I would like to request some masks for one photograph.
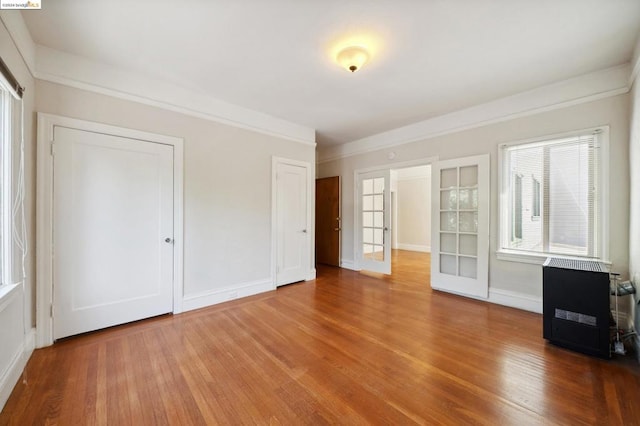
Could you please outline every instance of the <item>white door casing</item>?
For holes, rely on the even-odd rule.
[[[357,226],[356,247],[357,268],[387,274],[391,274],[391,224],[390,169],[357,173],[356,222]]]
[[[92,294],[77,287],[66,288],[59,294],[60,286],[56,286],[56,302],[67,303],[67,307],[56,304],[56,315],[71,305],[81,315],[97,308],[98,316],[114,317],[113,312],[106,314],[110,306],[115,307],[121,323],[132,320],[125,312],[130,308],[117,304],[124,301],[129,303],[146,317],[161,312],[182,312],[183,282],[183,139],[52,115],[38,113],[37,238],[37,347],[52,345],[54,338],[54,272],[57,280],[77,280],[95,270],[99,277],[95,280],[103,285],[120,272],[126,273],[127,268],[113,263],[122,263],[126,252],[133,257],[127,266],[131,266],[135,257],[137,261],[154,258],[157,262],[152,273],[160,281],[169,282],[169,287],[161,289],[154,285],[139,286],[123,296],[123,286],[110,281],[109,292]],[[109,174],[107,164],[126,165],[128,184],[124,193],[132,198],[122,210],[108,205],[108,201],[122,191],[116,191],[118,180],[123,181],[121,173]],[[167,199],[164,214],[150,226],[143,221],[145,199]],[[149,245],[136,247],[128,239],[150,233],[153,227],[161,237],[160,243],[154,235],[155,248]],[[166,183],[151,196],[147,195],[140,174],[149,184],[151,175]],[[54,260],[54,245],[69,246],[72,250],[85,249],[78,257],[64,260],[65,250],[57,252]],[[152,293],[162,294],[163,304],[144,301],[142,287]],[[54,199],[54,180],[56,187],[56,196],[64,195],[63,186],[75,190],[73,196],[62,203]],[[65,137],[78,138],[81,134],[99,142],[75,143]],[[71,179],[63,173],[54,175],[54,157],[57,171],[63,170],[76,176]],[[57,325],[55,339],[69,333]],[[66,149],[73,152],[73,160],[64,159]],[[100,247],[112,247],[99,259]],[[82,219],[82,210],[92,213],[91,217]],[[71,220],[76,220],[75,231],[70,231]],[[85,322],[77,316],[71,323]],[[84,327],[95,328],[87,320]],[[156,158],[151,163],[140,159]],[[164,242],[164,238],[172,238],[169,243]],[[92,185],[96,190],[86,192]],[[119,252],[112,249],[119,244]],[[87,174],[87,165],[93,170]],[[54,226],[56,230],[56,238],[54,242]],[[78,265],[81,260],[88,264]]]
[[[310,201],[313,196],[313,192],[310,188],[312,183],[310,164],[303,162],[274,158],[275,184],[273,190],[274,213],[275,265],[275,287],[313,278],[311,259],[312,254],[311,247],[313,240],[313,229],[310,208]]]
[[[53,234],[54,266],[53,271],[54,339],[108,327],[171,312],[173,305],[173,146],[57,126],[54,130],[54,171]]]
[[[489,218],[490,201],[489,196],[489,154],[441,161],[434,164],[432,170],[432,233],[431,284],[432,288],[472,297],[486,299],[488,295]]]

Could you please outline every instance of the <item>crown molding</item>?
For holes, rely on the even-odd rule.
[[[36,46],[31,36],[23,19],[21,12],[17,10],[2,10],[0,13],[0,19],[8,32],[23,60],[32,76],[35,76],[36,52]]]
[[[256,111],[221,101],[212,97],[137,73],[102,64],[74,55],[36,44],[36,78],[51,82],[144,104],[200,118],[283,138],[315,147],[315,130]]]
[[[432,138],[544,112],[567,107],[629,92],[629,77],[632,66],[628,63],[622,65],[583,75],[489,102],[367,137],[341,145],[331,146],[318,151],[318,163],[322,163]]]
[[[290,140],[315,147],[315,129],[310,128],[256,111],[221,101],[212,97],[157,79],[149,78],[140,74],[97,63],[81,57],[39,45],[33,41],[20,11],[2,10],[0,14],[0,19],[3,23],[32,76],[38,79],[148,105],[273,136]]]

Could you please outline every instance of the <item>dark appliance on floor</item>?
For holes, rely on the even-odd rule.
[[[557,345],[583,353],[610,359],[610,325],[609,272],[606,264],[596,261],[555,258],[549,257],[543,265],[543,334],[544,338]]]

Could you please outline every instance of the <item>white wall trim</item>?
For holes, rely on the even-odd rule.
[[[213,97],[158,79],[103,64],[97,63],[81,57],[36,44],[36,78],[47,81],[168,110],[285,139],[315,147],[315,130],[311,128],[291,122],[257,111],[221,101]]]
[[[488,301],[492,303],[506,306],[542,314],[542,298],[540,297],[529,295],[522,293],[489,287],[489,296]]]
[[[341,259],[340,263],[340,267],[343,268],[355,271],[359,271],[359,269],[357,269],[354,261],[352,260],[345,259]]]
[[[22,284],[10,284],[6,285],[0,286],[0,313],[7,307],[12,300],[14,295],[18,293],[22,288]]]
[[[639,36],[632,56],[631,65],[631,70],[628,83],[629,89],[632,87],[637,77],[640,72],[640,36]],[[640,352],[638,355],[640,356]]]
[[[249,282],[203,292],[191,295],[185,295],[183,303],[183,311],[188,311],[205,307],[265,292],[274,290],[271,277],[263,279]]]
[[[315,280],[317,276],[317,272],[316,268],[311,268],[311,269],[306,280],[306,281]]]
[[[447,114],[340,145],[320,149],[318,153],[318,163],[322,163],[432,138],[501,122],[554,110],[622,94],[629,91],[629,76],[631,72],[631,64],[622,65],[598,71],[569,79]]]
[[[0,374],[0,411],[3,408],[26,366],[27,363],[32,354],[35,347],[35,339],[36,331],[34,327],[25,335],[22,343],[14,355],[6,370]]]
[[[428,245],[418,245],[414,244],[398,243],[397,245],[397,249],[404,250],[419,252],[431,252],[431,247]]]
[[[183,187],[184,177],[183,148],[184,142],[182,138],[173,137],[54,115],[38,113],[37,144],[36,220],[36,320],[38,325],[36,337],[36,347],[43,347],[53,344],[53,321],[50,314],[53,290],[53,237],[53,158],[51,154],[51,143],[54,138],[54,127],[59,126],[159,143],[174,146],[174,200],[174,272],[173,313],[182,312],[183,288],[183,267],[184,263],[183,234]]]

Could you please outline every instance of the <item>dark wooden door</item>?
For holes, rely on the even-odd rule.
[[[340,240],[341,230],[340,207],[340,180],[339,176],[316,179],[316,227],[315,231],[316,243],[316,257],[317,263],[325,264],[335,266],[340,266]]]

